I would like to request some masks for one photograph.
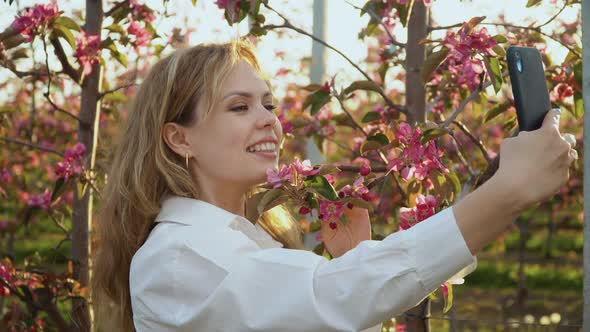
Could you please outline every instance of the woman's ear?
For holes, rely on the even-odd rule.
[[[180,156],[184,158],[186,153],[191,150],[189,141],[186,135],[186,129],[180,125],[172,122],[164,123],[164,126],[161,131],[162,137],[167,145],[171,149],[175,152]],[[191,156],[189,153],[189,157]]]

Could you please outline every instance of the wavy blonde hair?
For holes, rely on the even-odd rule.
[[[195,111],[197,102],[203,98],[207,115],[211,111],[224,80],[238,61],[244,60],[260,73],[260,68],[252,45],[243,39],[223,44],[203,44],[178,51],[155,64],[141,85],[131,107],[128,118],[122,129],[103,191],[99,217],[95,226],[97,250],[93,260],[92,297],[98,325],[106,330],[134,331],[129,285],[129,273],[132,257],[145,241],[155,218],[161,209],[160,202],[163,195],[170,194],[199,199],[199,186],[186,168],[183,157],[176,154],[164,141],[161,131],[165,123],[174,122],[184,126],[191,126],[199,118]],[[258,222],[274,238],[288,248],[304,249],[301,229],[286,209],[280,205],[262,214]],[[256,192],[254,187],[248,196]]]

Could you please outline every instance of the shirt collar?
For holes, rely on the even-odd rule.
[[[241,219],[251,224],[249,220],[210,203],[201,200],[169,194],[164,197],[161,202],[161,209],[154,222],[174,222],[189,225],[195,225],[204,223],[214,223],[215,225],[228,226],[237,219]]]
[[[254,225],[248,219],[230,212],[217,206],[201,200],[173,195],[166,195],[161,202],[161,209],[154,222],[173,222],[188,225],[214,227],[227,227],[241,232],[255,242],[262,248],[268,248],[283,247],[281,243],[276,241],[258,224]]]

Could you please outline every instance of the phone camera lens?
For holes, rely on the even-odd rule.
[[[515,54],[516,61],[516,65],[518,72],[522,72],[523,70],[523,65],[521,56],[520,52],[517,51]]]

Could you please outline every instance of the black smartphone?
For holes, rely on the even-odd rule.
[[[540,52],[536,48],[530,47],[512,46],[507,49],[506,54],[512,89],[517,115],[519,131],[532,131],[541,127],[545,116],[551,108],[551,105],[542,60]]]

